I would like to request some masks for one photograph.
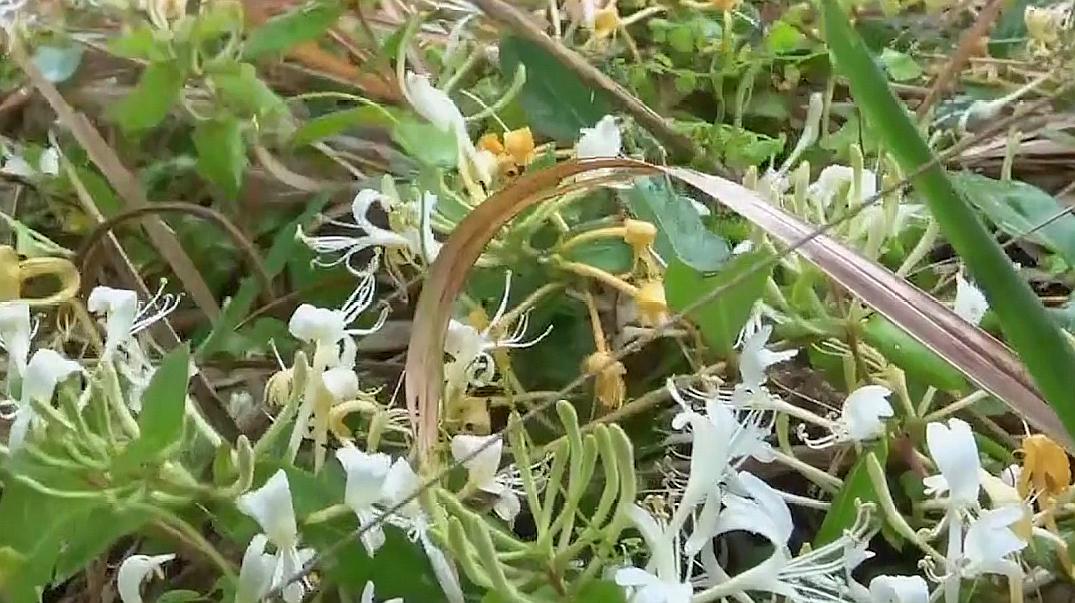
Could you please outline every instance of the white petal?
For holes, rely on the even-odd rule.
[[[25,441],[31,424],[35,416],[33,409],[28,405],[22,405],[15,412],[14,419],[9,430],[8,443],[9,450],[13,452],[19,450]]]
[[[790,539],[794,526],[789,507],[780,493],[759,478],[748,472],[744,471],[738,474],[737,482],[756,503],[765,514],[766,518],[776,527],[779,541],[784,544]]]
[[[463,463],[468,470],[470,481],[480,487],[488,487],[492,485],[501,459],[503,443],[497,435],[485,436],[478,436],[466,434],[461,434],[453,437],[451,443],[452,456],[457,461],[468,457],[491,440],[494,442]]]
[[[326,389],[332,396],[336,402],[340,402],[356,398],[359,392],[359,384],[357,375],[351,368],[343,367],[338,367],[325,371],[322,375],[323,382]]]
[[[374,599],[375,589],[373,581],[367,581],[363,589],[360,600],[360,603],[374,603]]]
[[[576,146],[576,154],[579,159],[598,158],[614,158],[620,154],[622,145],[621,134],[613,116],[606,115],[592,128],[584,128],[580,130],[581,136]]]
[[[739,361],[742,384],[751,389],[760,388],[766,381],[765,371],[770,366],[787,360],[795,356],[799,350],[791,350],[780,352],[774,352],[765,348],[772,331],[772,325],[765,325],[755,333],[744,340]]]
[[[37,175],[37,170],[31,165],[21,156],[13,155],[6,160],[2,168],[0,168],[0,173],[11,176],[26,178],[31,178]]]
[[[120,566],[117,573],[117,590],[123,603],[143,603],[140,591],[141,584],[153,572],[159,569],[162,564],[175,558],[174,553],[156,556],[134,555],[127,557]]]
[[[616,570],[615,575],[615,581],[618,585],[634,587],[654,584],[659,582],[658,578],[642,569],[633,567],[626,567]]]
[[[929,592],[928,585],[921,576],[898,576],[880,575],[871,580],[869,589],[872,603],[929,603]]]
[[[976,286],[965,279],[961,273],[956,273],[957,287],[953,310],[958,316],[975,325],[979,324],[989,307],[988,303],[982,291]]]
[[[465,122],[460,110],[445,92],[434,87],[429,80],[428,76],[408,72],[405,77],[405,83],[408,99],[416,112],[442,131],[458,133],[461,128],[465,132]]]
[[[728,466],[728,438],[722,436],[720,429],[725,426],[715,423],[707,417],[694,412],[685,412],[677,415],[673,421],[673,427],[678,429],[690,424],[692,447],[691,451],[688,481],[675,514],[674,523],[682,524],[683,517],[691,512],[721,480]]]
[[[1028,544],[1017,536],[1010,526],[1020,521],[1026,516],[1023,508],[1019,504],[986,511],[968,527],[964,540],[964,555],[972,567],[989,568],[1009,555],[1023,549]]]
[[[695,519],[693,529],[683,549],[687,555],[697,554],[713,537],[716,533],[718,520],[721,507],[721,494],[719,489],[714,488],[706,497],[701,509]]]
[[[393,463],[385,476],[382,489],[383,500],[392,506],[397,505],[417,491],[421,484],[420,478],[412,468],[406,459],[398,458]],[[404,515],[412,516],[422,513],[418,502],[415,498],[398,511]]]
[[[257,534],[250,542],[244,554],[240,570],[236,592],[235,603],[258,603],[270,590],[276,562],[275,556],[263,552],[268,538],[263,534]]]
[[[421,222],[420,235],[420,248],[414,250],[417,254],[421,256],[424,262],[428,264],[432,263],[437,257],[442,246],[434,237],[432,226],[432,214],[438,202],[438,196],[429,192],[423,192],[420,203],[420,218]]]
[[[521,509],[521,503],[518,497],[509,489],[504,488],[500,493],[493,507],[494,512],[502,519],[510,524],[514,521]]]
[[[237,499],[236,504],[239,510],[256,521],[272,543],[280,549],[293,548],[297,543],[298,535],[289,483],[286,474],[281,468],[260,488],[244,494]]]
[[[48,403],[52,398],[57,384],[73,374],[81,370],[81,365],[74,361],[67,359],[58,353],[50,349],[40,349],[33,354],[29,361],[24,375],[22,397],[24,402],[29,403],[30,399]]]
[[[138,312],[138,301],[137,294],[133,291],[102,286],[98,286],[92,290],[87,301],[87,309],[91,312],[97,314],[104,314],[106,318],[106,344],[105,355],[109,354],[128,339],[136,321]]]
[[[848,431],[848,435],[855,441],[862,441],[876,438],[884,433],[884,419],[893,416],[893,410],[887,398],[892,393],[888,388],[878,385],[867,385],[857,389],[850,394],[845,401],[842,411],[843,419]]]
[[[965,505],[970,505],[977,501],[980,483],[979,478],[980,461],[977,446],[970,426],[965,422],[956,418],[951,418],[946,425],[935,421],[927,426],[927,446],[931,456],[940,470],[948,486],[953,503]]]
[[[632,524],[641,534],[649,549],[650,557],[649,566],[655,568],[656,574],[663,579],[678,579],[676,568],[678,552],[675,550],[672,537],[666,534],[666,530],[645,510],[636,504],[627,508],[628,518]]]
[[[321,308],[316,307],[310,304],[302,304],[294,312],[289,322],[289,332],[298,339],[308,343],[313,342],[330,345],[339,342],[345,336],[346,323],[344,314],[340,311]]]
[[[39,168],[41,173],[52,176],[58,175],[59,171],[59,151],[54,147],[49,147],[42,152],[39,159]]]
[[[391,463],[390,457],[382,453],[369,454],[351,446],[336,449],[336,456],[346,472],[345,503],[357,513],[371,509],[382,497],[382,488]]]
[[[778,547],[786,546],[788,534],[784,525],[779,521],[769,515],[766,509],[756,501],[732,494],[726,494],[724,500],[724,508],[719,517],[714,532],[714,536],[735,531],[745,531],[763,536]]]
[[[0,307],[0,345],[7,353],[13,364],[13,369],[18,375],[22,375],[25,370],[30,348],[31,332],[31,324],[29,308],[27,304],[19,302],[1,302]]]

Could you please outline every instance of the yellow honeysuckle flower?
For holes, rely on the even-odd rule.
[[[649,280],[640,285],[634,299],[639,311],[640,321],[644,326],[658,326],[666,320],[668,307],[665,296],[663,281],[659,280]]]
[[[1067,490],[1071,483],[1072,477],[1071,468],[1066,451],[1058,444],[1041,433],[1024,437],[1022,444],[1023,462],[1018,485],[1019,493],[1025,497],[1032,491],[1041,495],[1056,496]]]
[[[626,387],[624,379],[626,368],[609,353],[605,351],[598,351],[585,358],[582,369],[595,376],[594,390],[596,399],[604,410],[613,410],[621,407],[626,395]]]

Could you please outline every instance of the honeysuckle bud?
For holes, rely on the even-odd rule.
[[[603,409],[608,410],[619,408],[622,404],[626,395],[626,386],[624,380],[626,368],[609,353],[604,351],[599,351],[590,355],[584,360],[583,368],[587,373],[595,376],[595,382],[594,387],[595,397]]]
[[[665,294],[663,280],[649,280],[640,284],[634,298],[639,311],[640,320],[644,326],[656,327],[662,324],[667,318],[668,309]]]
[[[497,156],[503,155],[507,153],[505,146],[501,141],[499,135],[494,132],[489,132],[480,137],[477,142],[476,145],[479,150],[487,151]]]
[[[960,317],[974,325],[978,325],[988,310],[989,306],[988,302],[980,289],[963,277],[962,273],[956,273],[957,287],[953,310]]]

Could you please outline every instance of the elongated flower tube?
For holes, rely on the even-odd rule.
[[[103,314],[105,318],[105,346],[101,359],[110,359],[117,349],[127,344],[134,335],[167,316],[177,308],[181,300],[181,296],[165,293],[163,282],[155,295],[143,304],[139,304],[137,295],[134,291],[100,286],[94,288],[87,301],[87,309],[94,314]]]

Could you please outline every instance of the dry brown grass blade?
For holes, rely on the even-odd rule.
[[[1032,425],[1057,441],[1071,446],[1071,440],[1057,415],[1037,391],[1017,358],[1009,348],[978,327],[963,320],[942,303],[884,267],[866,258],[832,237],[820,235],[800,246],[797,252],[817,266],[830,277],[927,347],[942,357],[982,388],[1007,403]],[[773,206],[748,189],[728,180],[686,169],[666,168],[667,173],[707,194],[760,227],[776,240],[790,245],[810,235],[817,227]]]
[[[15,36],[10,46],[9,57],[22,69],[55,112],[59,122],[66,126],[129,209],[136,209],[147,206],[149,202],[136,177],[125,167],[120,159],[88,119],[82,114],[75,111],[54,85],[45,78],[27,55],[20,41]],[[173,231],[157,216],[150,216],[141,221],[151,241],[199,308],[209,319],[214,320],[220,315],[220,309],[211,290],[195,264],[183,249]]]
[[[483,202],[458,225],[433,264],[418,301],[407,355],[405,384],[407,405],[417,436],[420,462],[426,462],[437,439],[443,375],[444,338],[454,305],[471,267],[498,230],[522,211],[551,196],[564,179],[591,171],[613,169],[622,176],[665,174],[693,186],[758,225],[783,244],[796,246],[802,255],[855,295],[955,366],[983,388],[1003,400],[1036,427],[1057,441],[1071,443],[1057,416],[1037,392],[1009,349],[984,331],[963,321],[944,305],[897,276],[830,237],[815,232],[818,228],[774,207],[752,191],[728,180],[687,169],[661,167],[633,160],[609,159],[568,162],[525,176]]]

